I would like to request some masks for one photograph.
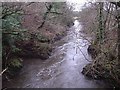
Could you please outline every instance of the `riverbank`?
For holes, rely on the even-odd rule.
[[[93,58],[92,59],[93,61],[85,66],[83,69],[82,73],[86,76],[90,78],[100,80],[104,80],[105,82],[109,82],[112,87],[120,88],[119,87],[120,83],[119,80],[120,74],[119,74],[120,72],[117,59],[115,55],[114,57],[115,53],[114,55],[110,53],[101,53],[101,52],[100,50],[97,54],[96,49],[93,45],[91,49],[90,46],[88,49],[90,48],[91,50],[90,54]]]
[[[23,67],[23,68],[20,74],[13,79],[8,82],[3,82],[3,86],[7,88],[47,88],[102,88],[109,87],[109,86],[106,82],[106,85],[103,81],[99,80],[93,80],[85,77],[81,72],[84,66],[89,63],[84,57],[82,53],[82,52],[85,54],[88,59],[90,58],[87,53],[87,48],[88,46],[85,44],[88,42],[81,37],[78,37],[79,35],[80,26],[78,21],[74,21],[75,25],[73,27],[72,26],[68,32],[67,30],[67,35],[59,41],[54,44],[55,49],[54,50],[52,53],[52,54],[48,59],[44,61],[39,59],[26,59],[25,62],[27,65]],[[82,46],[86,45],[85,47],[80,47],[81,51],[79,50],[78,46]]]
[[[13,78],[15,75],[19,73],[23,66],[23,62],[25,60],[21,58],[38,58],[42,60],[45,60],[49,58],[53,49],[53,44],[57,41],[58,41],[65,36],[68,29],[71,25],[72,22],[73,24],[72,17],[71,19],[70,15],[66,15],[68,11],[66,11],[68,7],[67,8],[65,3],[59,3],[60,5],[60,7],[56,9],[55,6],[58,3],[46,3],[40,2],[42,3],[5,3],[6,7],[9,7],[6,9],[13,9],[12,12],[13,10],[13,15],[9,15],[4,18],[6,22],[4,22],[7,28],[5,28],[5,33],[3,33],[3,57],[3,69],[7,70],[3,75],[3,80],[9,80],[9,78]],[[48,7],[52,5],[52,11],[48,13],[48,9],[46,5],[48,5]],[[19,30],[14,33],[13,32],[15,31],[8,32],[8,29],[17,30]],[[22,9],[18,13],[14,11],[17,10],[15,11],[19,10],[18,7]],[[58,10],[54,12],[58,12],[59,10],[59,13],[50,13],[54,11],[55,10],[53,9]],[[63,20],[66,19],[66,22],[63,23]],[[63,6],[66,8],[61,8],[61,6]],[[15,26],[11,26],[16,24],[16,28]],[[8,8],[10,7],[15,7],[13,8]],[[9,18],[12,18],[10,21]],[[9,25],[9,29],[8,27],[7,25]],[[11,23],[14,23],[12,25],[11,24]],[[7,35],[6,33],[7,31]]]

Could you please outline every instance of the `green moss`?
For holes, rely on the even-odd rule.
[[[12,60],[9,64],[10,67],[17,67],[18,68],[22,66],[21,60],[18,58],[16,58]]]
[[[18,74],[22,68],[22,60],[19,58],[14,58],[9,60],[8,69],[6,73],[5,71],[5,75],[6,75],[10,78],[11,78]]]
[[[38,40],[38,41],[43,42],[49,42],[50,41],[49,38],[43,35],[39,34],[36,35],[36,36]]]
[[[110,64],[105,64],[105,68],[109,70],[113,69],[112,68],[112,65]]]
[[[47,53],[48,54],[52,49],[51,45],[50,45],[46,43],[40,43],[38,47],[37,45],[39,51],[41,51],[41,53],[46,54]]]

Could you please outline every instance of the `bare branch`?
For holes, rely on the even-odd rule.
[[[8,70],[8,66],[7,68],[3,70],[0,74],[1,77],[3,73]]]

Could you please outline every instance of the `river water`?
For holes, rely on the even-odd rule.
[[[24,61],[25,66],[23,68],[19,76],[17,76],[13,79],[8,82],[3,82],[4,86],[3,84],[4,87],[19,88],[102,88],[109,87],[108,85],[103,82],[104,81],[90,79],[84,76],[81,72],[84,66],[89,63],[86,59],[91,60],[91,59],[87,52],[87,48],[89,43],[80,36],[85,34],[80,33],[81,27],[80,23],[77,19],[76,21],[75,19],[74,26],[72,26],[68,32],[66,37],[55,43],[55,50],[53,51],[51,56],[47,60],[43,61],[39,59],[29,59]]]

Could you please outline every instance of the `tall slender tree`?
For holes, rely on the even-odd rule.
[[[104,38],[104,33],[105,33],[103,25],[103,9],[104,3],[103,2],[99,2],[99,30],[98,28],[99,32],[98,30],[99,34],[100,35],[98,35],[100,43],[102,43],[102,42]]]

